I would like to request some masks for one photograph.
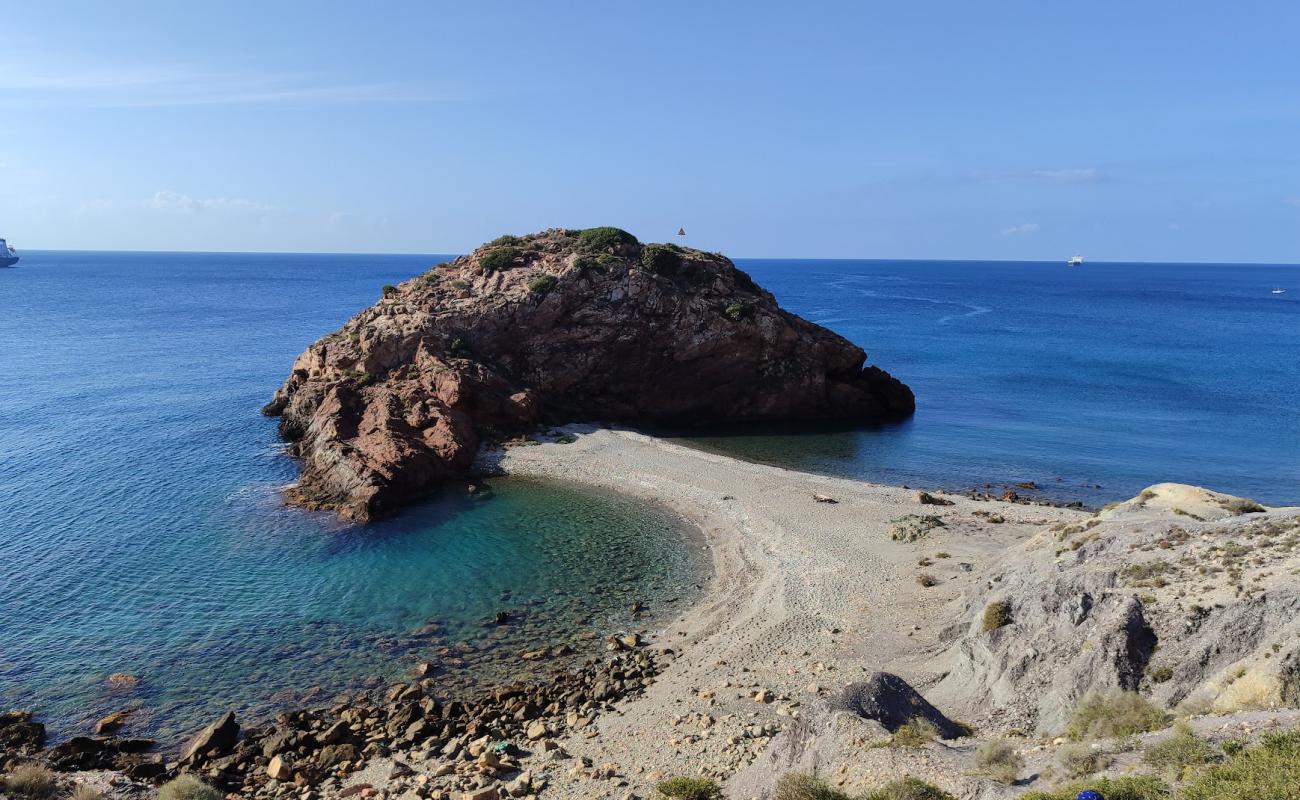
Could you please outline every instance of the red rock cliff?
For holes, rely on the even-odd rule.
[[[884,371],[864,366],[865,352],[833,332],[781,310],[774,298],[725,257],[670,245],[643,245],[618,228],[558,229],[523,237],[504,237],[385,292],[380,301],[303,352],[264,413],[281,416],[281,431],[303,463],[300,484],[289,493],[292,500],[361,521],[385,515],[470,466],[484,431],[517,431],[542,422],[586,421],[686,425],[785,420],[871,420],[908,415],[915,409],[912,391]]]

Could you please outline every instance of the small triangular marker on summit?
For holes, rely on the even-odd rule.
[[[679,228],[677,235],[681,236],[685,236],[685,233],[684,228]]]

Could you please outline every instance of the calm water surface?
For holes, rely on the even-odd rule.
[[[375,300],[380,287],[420,272],[438,259],[431,256],[347,256],[27,253],[17,269],[0,270],[0,707],[38,710],[57,737],[86,731],[96,718],[118,707],[141,707],[129,731],[173,739],[207,722],[228,705],[254,717],[279,703],[324,702],[336,692],[394,678],[446,646],[466,641],[474,648],[448,676],[507,677],[529,668],[510,655],[558,639],[585,646],[574,634],[617,631],[632,624],[630,606],[642,599],[659,618],[687,603],[707,562],[697,541],[671,516],[622,498],[562,484],[495,480],[491,499],[471,500],[458,491],[366,529],[280,505],[278,490],[295,478],[295,464],[281,453],[274,422],[258,414],[300,350]],[[120,671],[140,678],[133,688],[110,687],[105,678]],[[513,623],[503,627],[483,624],[501,610],[513,612]]]

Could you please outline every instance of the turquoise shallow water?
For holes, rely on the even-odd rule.
[[[509,677],[531,668],[508,655],[555,640],[595,649],[574,634],[612,632],[632,625],[631,604],[642,599],[659,619],[688,602],[708,562],[694,536],[669,514],[617,497],[562,484],[499,479],[487,500],[454,493],[364,529],[280,505],[278,490],[295,478],[295,465],[281,453],[274,422],[257,413],[303,347],[373,301],[380,286],[423,270],[435,257],[26,253],[19,269],[0,270],[0,487],[0,707],[38,710],[57,737],[85,731],[97,717],[122,706],[142,706],[130,730],[175,740],[230,705],[247,717],[265,713],[279,703],[322,702],[342,689],[373,686],[430,657],[448,664],[447,679]],[[114,689],[104,679],[117,671],[140,676],[134,689]],[[506,627],[484,624],[500,610],[513,614]],[[439,647],[469,643],[452,658],[438,658]]]
[[[1051,499],[1078,500],[1093,506],[1131,496],[1154,482],[1179,480],[1278,504],[1300,504],[1300,267],[1283,265],[1090,263],[1069,269],[1061,262],[826,261],[742,259],[737,262],[788,309],[847,337],[867,350],[872,361],[907,382],[917,394],[917,413],[905,422],[867,430],[790,435],[774,430],[761,435],[691,436],[694,444],[750,459],[880,482],[957,490],[1034,480]]]

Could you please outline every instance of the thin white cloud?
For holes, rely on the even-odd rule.
[[[1039,179],[1057,183],[1096,183],[1101,176],[1096,168],[1061,168],[1059,169],[1038,169],[1031,172],[1032,176]]]
[[[993,172],[985,171],[974,171],[967,173],[967,178],[975,182],[992,184],[1014,182],[1042,182],[1060,184],[1086,184],[1102,182],[1104,175],[1099,169],[1091,167],[1066,167],[1064,168],[1045,168],[1016,171]]]
[[[193,214],[205,211],[258,213],[274,210],[269,205],[241,198],[195,198],[188,195],[169,190],[160,190],[146,203],[147,207],[161,211],[183,214]]]
[[[388,83],[350,82],[325,73],[266,73],[210,71],[183,65],[159,65],[143,67],[122,67],[111,65],[66,68],[58,62],[34,63],[33,59],[18,60],[0,58],[0,97],[10,104],[88,107],[150,107],[267,104],[332,104],[428,100],[410,87]]]
[[[1023,224],[1005,228],[1000,232],[1004,236],[1019,236],[1032,234],[1038,231],[1041,227],[1036,223],[1023,223]]]

